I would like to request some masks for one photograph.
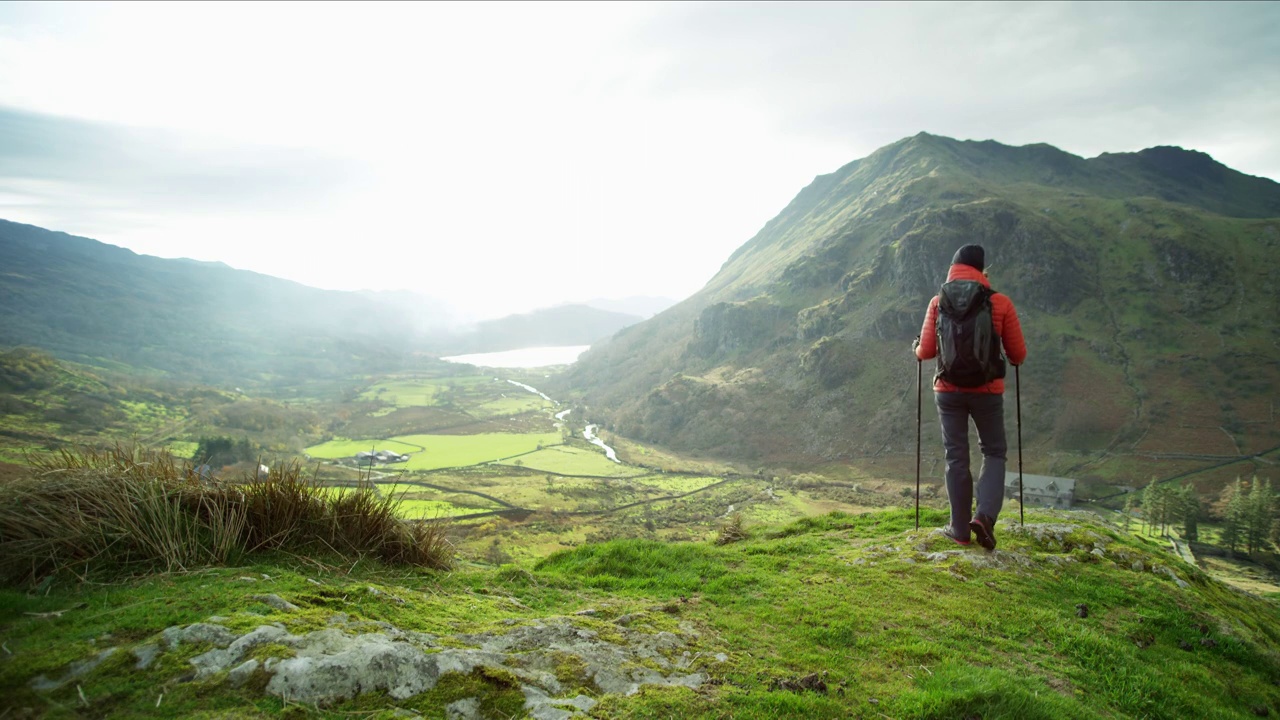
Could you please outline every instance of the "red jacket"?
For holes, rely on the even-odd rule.
[[[1006,296],[997,292],[991,296],[992,318],[995,332],[1001,339],[1006,357],[1010,364],[1017,366],[1024,362],[1027,352],[1017,313],[1011,300]],[[930,302],[921,332],[919,345],[916,350],[916,357],[921,360],[934,359],[937,354],[936,326],[939,299],[936,295]],[[996,379],[983,386],[972,388],[959,387],[938,378],[934,384],[934,392],[961,392],[1003,394],[1004,388],[1004,379]],[[975,280],[990,288],[990,282],[981,272],[969,265],[955,264],[950,267],[947,280]]]

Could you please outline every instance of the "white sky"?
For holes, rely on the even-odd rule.
[[[921,130],[957,138],[1049,143],[1083,156],[1169,144],[1202,150],[1235,169],[1280,180],[1280,4],[895,4],[357,3],[0,4],[0,217],[71,232],[156,255],[214,260],[324,288],[406,289],[449,300],[485,317],[589,298],[655,294],[680,300],[700,288],[729,256],[814,177]]]

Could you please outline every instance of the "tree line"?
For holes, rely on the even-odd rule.
[[[1140,493],[1131,493],[1125,503],[1126,524],[1136,515],[1143,524],[1143,531],[1167,536],[1169,529],[1181,527],[1182,536],[1190,542],[1199,541],[1199,520],[1211,517],[1221,522],[1220,544],[1232,553],[1243,550],[1247,555],[1270,549],[1271,545],[1280,546],[1280,498],[1272,488],[1270,480],[1254,477],[1247,481],[1240,478],[1224,488],[1217,501],[1206,507],[1190,484],[1175,486],[1152,482]]]

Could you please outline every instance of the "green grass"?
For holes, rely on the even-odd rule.
[[[536,470],[564,475],[576,475],[600,477],[631,477],[642,474],[644,470],[617,463],[610,460],[599,450],[564,445],[548,448],[518,458],[519,463],[524,467]],[[516,460],[510,460],[503,464],[513,464]]]
[[[352,457],[361,452],[369,452],[379,450],[387,450],[402,454],[417,453],[423,450],[421,445],[402,442],[393,439],[389,440],[352,440],[344,438],[339,438],[306,448],[305,452],[314,458],[327,459],[334,459]]]
[[[1046,563],[1034,570],[982,569],[953,561],[930,563],[911,548],[922,540],[928,552],[955,548],[937,535],[909,533],[912,513],[901,511],[860,516],[832,515],[799,522],[779,533],[728,546],[670,546],[638,540],[617,541],[558,554],[538,565],[541,571],[617,594],[641,594],[659,600],[696,595],[705,611],[694,610],[735,653],[726,688],[712,698],[688,695],[617,705],[621,717],[644,717],[652,711],[692,716],[779,717],[791,712],[816,716],[961,717],[1250,717],[1254,706],[1280,702],[1271,680],[1280,669],[1274,654],[1280,637],[1273,624],[1280,616],[1272,603],[1246,599],[1179,566],[1195,583],[1184,591],[1158,575],[1136,573],[1115,561],[1077,561],[1059,569]],[[842,687],[843,695],[790,695],[770,689],[768,679],[797,677],[825,671],[828,687]],[[1042,560],[1059,549],[1004,535],[1001,545]],[[1111,546],[1155,561],[1138,543],[1116,536]],[[1202,623],[1218,646],[1209,650],[1199,644]],[[924,521],[932,526],[945,521],[941,513],[929,510]],[[1076,618],[1076,603],[1089,605],[1089,619]],[[879,552],[888,543],[906,552]]]
[[[486,510],[472,507],[463,507],[446,501],[434,500],[402,499],[398,507],[398,515],[403,518],[410,519],[430,519],[450,517],[481,512]],[[495,506],[491,509],[500,509]]]
[[[173,441],[166,444],[164,448],[167,452],[176,457],[186,459],[191,459],[199,447],[199,443],[186,441]]]
[[[560,433],[482,433],[471,435],[412,435],[393,438],[395,442],[424,449],[412,454],[409,461],[397,466],[410,470],[431,470],[453,467],[462,467],[501,460],[536,451],[541,446],[547,446],[559,443],[561,439]]]
[[[470,407],[469,412],[477,417],[486,418],[517,415],[539,409],[552,407],[552,405],[536,395],[527,394],[518,396],[500,398]]]
[[[674,495],[692,492],[721,481],[723,478],[707,476],[653,475],[647,475],[643,477],[635,478],[632,482],[655,488],[666,494]]]
[[[381,440],[358,440],[338,439],[306,448],[306,452],[314,458],[331,459],[351,457],[358,452],[383,449],[410,455],[409,461],[389,466],[395,470],[432,470],[454,467],[462,467],[503,460],[538,451],[540,446],[544,447],[561,443],[561,435],[557,432],[547,433],[481,433],[469,435],[407,435]]]
[[[389,496],[398,501],[398,515],[403,518],[414,519],[431,519],[437,517],[449,517],[496,510],[502,507],[489,500],[472,495],[460,493],[450,493],[407,483],[376,483],[375,487],[384,497]]]
[[[198,622],[216,613],[235,632],[276,621],[295,633],[322,628],[334,612],[436,635],[490,631],[566,616],[612,642],[628,642],[614,619],[629,615],[631,630],[674,632],[690,639],[691,666],[710,678],[700,689],[646,687],[634,695],[600,695],[591,716],[603,718],[1003,718],[1250,718],[1280,709],[1280,610],[1274,602],[1237,594],[1142,541],[1078,515],[1031,513],[1028,521],[1081,524],[1060,543],[1000,532],[1000,565],[988,567],[966,561],[991,558],[978,548],[960,549],[931,530],[945,515],[926,509],[923,531],[913,531],[913,511],[824,515],[781,526],[748,526],[746,539],[723,546],[635,539],[583,545],[533,563],[495,568],[467,564],[448,573],[388,568],[372,561],[340,566],[328,557],[266,556],[257,564],[140,578],[114,584],[81,584],[61,575],[39,595],[0,590],[0,622],[11,658],[0,664],[0,695],[58,717],[82,705],[75,684],[41,695],[26,684],[34,674],[56,675],[68,663],[92,655],[108,644],[126,647],[145,641],[168,626]],[[135,671],[128,653],[78,681],[88,704],[85,714],[137,717],[181,717],[199,712],[250,717],[277,717],[286,707],[257,689],[178,681],[193,651],[168,655],[151,671]],[[399,702],[374,692],[327,708],[298,708],[293,712],[319,717],[379,716],[402,706],[441,719],[446,704],[471,696],[502,717],[524,711],[500,672],[451,677],[430,692]],[[1131,559],[1167,565],[1190,583],[1184,589],[1162,574],[1131,570]],[[277,593],[302,608],[293,614],[274,610],[249,596],[266,592]],[[826,692],[786,688],[810,674],[824,680]],[[1087,553],[1096,536],[1108,544],[1103,559]],[[27,614],[74,608],[54,619]],[[940,561],[927,558],[937,551],[957,553]],[[1076,604],[1088,605],[1088,617],[1078,617]]]
[[[360,399],[384,402],[396,407],[435,406],[439,388],[444,381],[432,380],[398,379],[378,383],[370,387],[360,395]]]

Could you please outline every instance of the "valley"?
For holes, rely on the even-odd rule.
[[[543,398],[534,385],[563,366],[535,371],[441,364],[435,372],[353,380],[326,396],[267,399],[201,387],[174,396],[146,389],[140,380],[108,380],[88,369],[26,351],[6,356],[11,365],[22,363],[43,368],[47,399],[24,414],[4,415],[4,428],[27,428],[29,433],[5,432],[3,451],[11,463],[23,463],[25,452],[43,453],[84,444],[132,444],[168,451],[199,466],[210,459],[195,455],[202,439],[228,436],[248,443],[256,455],[211,468],[216,474],[253,476],[258,460],[267,465],[299,463],[323,485],[347,487],[369,477],[380,492],[399,498],[402,517],[414,520],[466,517],[454,524],[459,550],[478,559],[536,559],[583,542],[618,537],[645,537],[662,540],[707,540],[734,513],[749,523],[778,523],[836,510],[851,511],[905,505],[902,479],[843,470],[838,483],[816,476],[681,457],[607,432],[601,441],[618,454],[618,463],[585,437],[581,410]],[[79,388],[97,383],[104,398],[120,398],[100,410],[114,419],[105,428],[83,429],[73,421],[49,422],[41,412],[45,406],[77,408]],[[373,464],[358,462],[357,454],[378,451],[407,455],[406,461]],[[937,502],[937,489],[930,485],[925,499]]]
[[[162,260],[14,223],[0,223],[0,257],[32,266],[28,274],[0,274],[0,361],[0,494],[0,537],[12,586],[0,590],[0,687],[18,699],[16,717],[62,717],[70,706],[94,716],[189,715],[204,702],[239,716],[596,717],[794,717],[1185,717],[1211,704],[1226,719],[1277,706],[1280,505],[1271,483],[1280,460],[1275,321],[1277,187],[1176,147],[1082,159],[1045,146],[1010,147],[919,134],[814,180],[697,293],[649,319],[569,305],[502,319],[453,335],[377,297],[321,291],[209,264]],[[924,306],[957,242],[981,241],[998,259],[991,281],[1017,301],[1031,354],[1005,391],[1010,470],[1072,481],[1072,511],[1005,503],[996,552],[957,547],[938,532],[947,508],[936,414],[926,385],[918,429],[914,396],[933,369],[907,354]],[[996,654],[976,660],[964,650],[975,636]],[[527,368],[517,357],[538,344],[544,359]],[[310,674],[315,657],[334,673],[334,684]],[[970,614],[973,597],[996,610],[990,618]],[[132,670],[111,654],[123,648],[141,663]]]

